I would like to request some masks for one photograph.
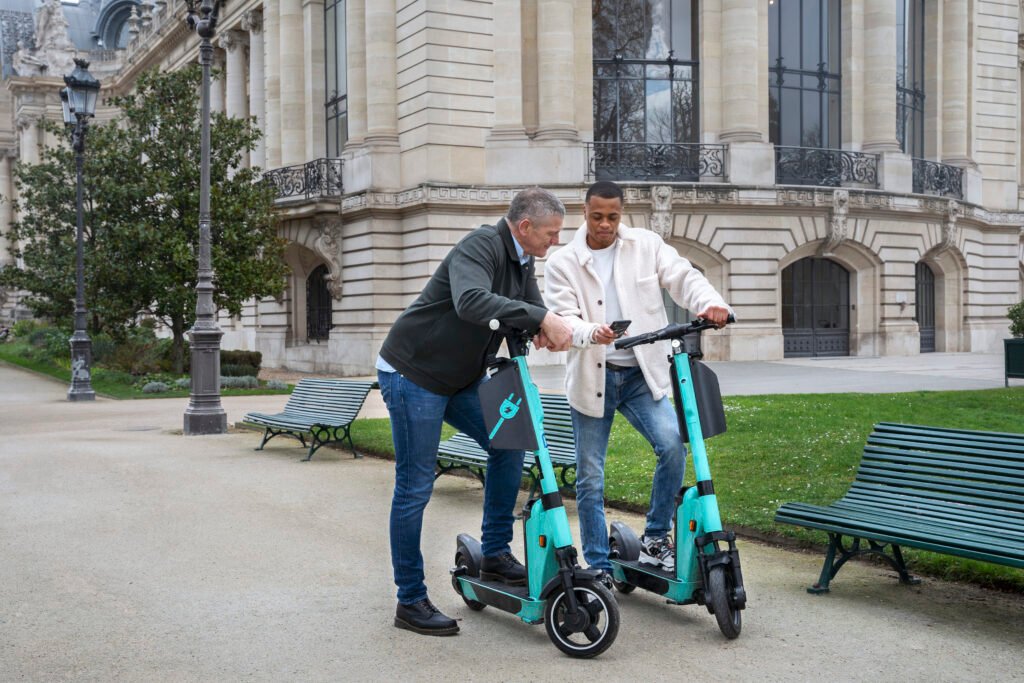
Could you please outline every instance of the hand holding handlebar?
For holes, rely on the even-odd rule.
[[[659,330],[631,337],[620,339],[615,342],[615,349],[626,349],[645,344],[653,343],[660,340],[681,338],[687,335],[709,329],[714,329],[722,326],[710,320],[698,318],[689,323],[671,324]],[[725,323],[735,323],[735,316],[731,314],[726,314]]]

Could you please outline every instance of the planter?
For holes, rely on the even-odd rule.
[[[1011,378],[1024,379],[1024,338],[1013,338],[1009,339],[1004,339],[1005,361],[1005,370],[1004,385],[1009,386],[1008,380]]]

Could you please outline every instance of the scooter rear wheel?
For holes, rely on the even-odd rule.
[[[709,570],[705,597],[708,608],[715,616],[721,632],[729,639],[737,639],[741,629],[741,610],[731,604],[730,595],[732,591],[732,581],[724,566],[715,566]]]
[[[612,558],[633,559],[623,557],[623,553],[619,546],[619,542],[615,534],[612,534],[609,540],[610,555]],[[612,583],[616,590],[623,594],[628,594],[634,591],[636,587],[632,584],[616,580],[613,573]]]
[[[468,607],[474,611],[482,611],[487,605],[484,603],[468,598],[463,592],[462,586],[457,577],[453,575],[452,579],[453,587],[456,591],[461,596]],[[462,552],[457,552],[455,559],[455,566],[458,568],[465,568],[467,574],[476,576],[477,574],[471,560],[464,556]]]
[[[560,588],[549,596],[545,608],[545,626],[550,639],[565,654],[577,658],[589,658],[599,655],[612,645],[617,636],[620,619],[618,607],[612,594],[604,585],[590,581],[579,581],[573,585],[573,592],[583,614],[574,618],[569,613],[567,594],[564,588]]]

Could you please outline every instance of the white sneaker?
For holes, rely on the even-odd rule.
[[[645,535],[641,540],[641,549],[639,557],[639,563],[654,566],[669,571],[674,571],[675,567],[674,547],[670,536],[667,535],[660,538],[648,539]]]

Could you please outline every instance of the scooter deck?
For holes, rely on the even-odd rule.
[[[484,580],[478,577],[464,575],[458,578],[471,585],[477,601],[514,614],[525,616],[524,607],[532,605],[540,605],[544,602],[530,598],[528,586],[511,586],[503,582],[497,581]],[[525,619],[532,624],[533,619]]]
[[[638,560],[628,561],[613,558],[612,562],[616,569],[615,576],[616,580],[621,580],[618,574],[620,570],[626,582],[632,585],[660,595],[668,596],[673,593],[678,593],[683,584],[677,576],[674,570],[667,570],[647,564],[642,564]],[[695,599],[689,598],[681,600],[670,600],[676,605],[695,604]]]

